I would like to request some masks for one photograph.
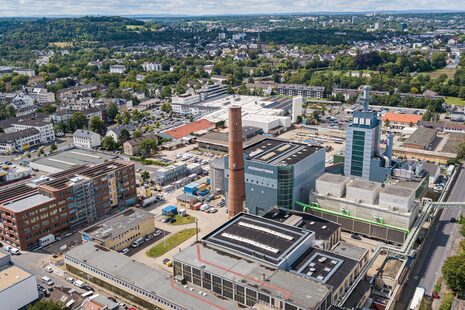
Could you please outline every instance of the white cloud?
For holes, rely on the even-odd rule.
[[[0,16],[64,15],[118,15],[141,14],[179,14],[196,15],[250,13],[278,13],[293,12],[344,11],[391,10],[426,9],[457,10],[465,10],[465,0],[413,0],[409,1],[401,0],[297,0],[290,1],[282,0],[173,0],[64,0],[57,1],[47,0],[0,0]]]

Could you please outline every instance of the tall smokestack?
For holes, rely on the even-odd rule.
[[[394,134],[391,132],[389,132],[387,136],[386,146],[386,150],[385,155],[388,157],[390,162],[392,161],[393,149],[394,138]]]
[[[229,158],[228,162],[229,166],[228,193],[228,211],[229,217],[232,217],[243,211],[244,207],[245,193],[244,170],[243,145],[242,134],[242,118],[241,107],[235,106],[229,107]]]

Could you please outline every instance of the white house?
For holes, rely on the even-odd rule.
[[[144,62],[142,65],[143,70],[146,72],[158,71],[162,71],[162,67],[161,64],[156,63]]]
[[[73,142],[76,147],[90,149],[101,145],[101,139],[100,135],[94,132],[85,130],[84,130],[79,129],[74,132],[73,137]]]
[[[126,66],[124,65],[111,65],[110,68],[110,73],[120,74],[124,74],[126,71]]]

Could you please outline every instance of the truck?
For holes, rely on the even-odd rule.
[[[54,242],[55,242],[56,239],[54,235],[53,234],[49,234],[39,239],[39,243],[40,247],[43,247],[48,245]]]
[[[420,308],[421,303],[425,293],[425,289],[422,287],[417,287],[415,291],[414,295],[410,303],[409,310],[419,310]]]

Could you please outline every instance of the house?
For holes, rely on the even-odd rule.
[[[119,74],[124,74],[126,71],[126,66],[124,65],[111,65],[110,68],[110,73]]]
[[[74,132],[73,137],[73,143],[76,147],[81,148],[91,149],[93,148],[101,145],[101,139],[100,135],[94,132],[80,129],[79,129]]]
[[[126,124],[128,125],[123,125],[114,127],[108,130],[106,134],[106,136],[111,136],[114,140],[116,143],[118,140],[122,130],[124,129],[128,130],[132,137],[132,134],[135,130],[136,128],[137,127],[131,124]]]
[[[124,154],[131,156],[138,155],[141,151],[141,144],[143,140],[150,139],[157,140],[157,142],[159,138],[157,135],[153,134],[149,134],[139,138],[134,138],[123,143],[123,150]]]
[[[144,62],[142,65],[142,67],[145,72],[162,71],[162,67],[161,64],[156,63]]]

